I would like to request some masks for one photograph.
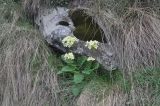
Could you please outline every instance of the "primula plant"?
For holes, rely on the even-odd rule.
[[[99,64],[93,57],[79,56],[74,56],[73,53],[68,53],[64,55],[62,55],[62,60],[63,60],[65,65],[62,68],[58,73],[59,75],[63,75],[62,74],[67,76],[68,75],[69,75],[72,82],[72,89],[71,89],[74,96],[78,96],[81,91],[86,83],[92,79],[92,77],[91,76],[95,73],[93,72],[99,68]]]
[[[78,39],[76,37],[72,36],[69,36],[65,37],[62,41],[62,42],[65,48],[66,47],[70,47],[68,48],[72,47],[75,42],[78,42]]]
[[[63,60],[65,65],[62,68],[58,73],[59,75],[63,74],[65,76],[66,74],[67,78],[69,75],[69,79],[71,79],[73,84],[72,87],[72,92],[74,96],[78,96],[86,82],[87,82],[93,77],[91,77],[95,70],[97,70],[99,67],[99,63],[92,57],[80,56],[76,57],[72,52],[68,52],[70,53],[67,53],[62,56],[62,60]],[[70,48],[79,40],[76,37],[72,36],[68,36],[64,38],[63,37],[62,43],[64,47],[66,47]],[[99,42],[94,40],[95,41],[87,41],[86,45],[84,45],[90,49],[97,49],[98,47]]]
[[[90,40],[91,41],[87,41],[85,46],[89,48],[90,49],[97,49],[99,44],[99,42],[95,40],[94,41]]]

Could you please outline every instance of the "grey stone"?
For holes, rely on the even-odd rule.
[[[59,7],[55,9],[41,9],[44,11],[40,11],[36,21],[37,25],[40,27],[40,31],[41,31],[45,39],[49,44],[58,49],[64,52],[66,52],[70,51],[77,54],[83,55],[90,56],[96,59],[99,63],[103,65],[105,69],[110,70],[116,69],[117,67],[117,65],[115,61],[114,60],[115,56],[113,51],[112,48],[111,44],[103,43],[99,43],[99,47],[96,50],[92,49],[91,50],[89,49],[85,46],[86,42],[81,40],[80,40],[72,46],[74,47],[68,48],[64,47],[62,43],[62,39],[67,36],[74,36],[73,32],[75,29],[74,25],[72,21],[69,16],[69,11],[67,8]]]

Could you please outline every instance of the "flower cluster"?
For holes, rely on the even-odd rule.
[[[87,61],[94,61],[95,59],[96,58],[90,57],[88,57]]]
[[[66,47],[70,47],[68,48],[72,47],[73,44],[77,41],[79,40],[75,37],[73,36],[68,36],[66,37],[62,40],[62,42],[65,48]]]
[[[89,48],[90,49],[97,49],[98,47],[99,42],[95,40],[94,41],[90,40],[91,41],[87,41],[85,46]]]
[[[73,60],[75,58],[73,54],[74,53],[67,53],[64,55],[64,59],[67,60]]]

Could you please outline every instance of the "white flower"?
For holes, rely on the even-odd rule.
[[[87,41],[85,46],[89,48],[90,49],[97,49],[98,47],[99,42],[95,40],[94,41],[90,40],[89,42]]]
[[[72,47],[73,44],[79,40],[75,37],[73,36],[69,36],[65,37],[62,41],[62,42],[65,48],[66,47],[70,47],[68,48]]]
[[[94,61],[95,59],[96,58],[90,57],[88,57],[87,61]]]
[[[73,60],[74,58],[74,57],[73,53],[67,53],[64,55],[64,59],[67,60]]]

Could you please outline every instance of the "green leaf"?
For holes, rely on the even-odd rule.
[[[91,69],[92,65],[92,62],[88,61],[87,62],[87,63],[83,65],[85,71],[86,70]]]
[[[90,75],[93,70],[94,69],[86,69],[81,72],[84,74]]]
[[[94,65],[93,63],[93,67],[92,70],[94,70],[98,69],[100,65],[99,64],[97,61]]]
[[[77,84],[82,82],[84,78],[84,75],[80,74],[74,74],[74,81],[73,79],[74,83],[76,83]]]
[[[56,74],[61,74],[65,72],[60,71]]]
[[[77,63],[80,67],[81,66],[85,63],[87,59],[86,56],[82,56],[78,58]]]
[[[66,72],[75,73],[75,71],[76,67],[70,66],[65,66],[60,70],[62,71],[60,71],[56,74],[61,74]]]
[[[73,86],[72,88],[72,92],[74,96],[78,96],[80,94],[81,90],[79,87]]]

